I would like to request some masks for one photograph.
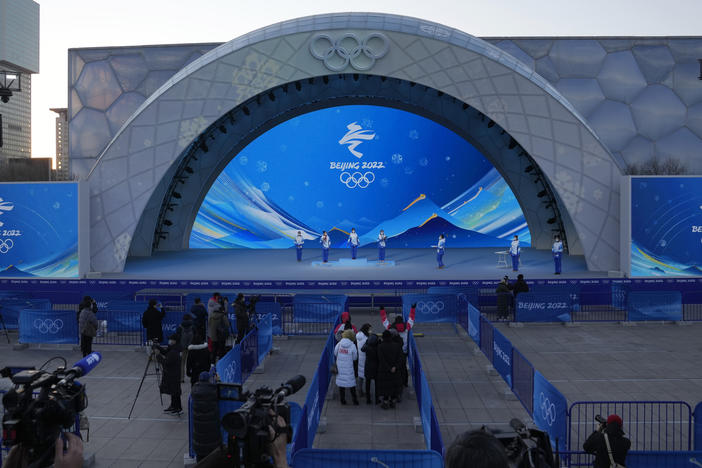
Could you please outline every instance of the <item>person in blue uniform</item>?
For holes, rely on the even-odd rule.
[[[380,232],[378,238],[378,258],[380,262],[384,262],[385,261],[385,257],[386,243],[387,238],[384,232],[384,230],[380,230]]]
[[[296,251],[297,259],[298,262],[301,262],[302,258],[302,253],[304,241],[301,231],[298,231],[294,242],[296,247]]]
[[[563,244],[559,236],[555,236],[553,245],[552,250],[555,268],[555,274],[557,275],[561,274],[562,257],[563,249]]]
[[[348,241],[350,245],[351,249],[352,259],[356,260],[358,245],[359,247],[359,239],[357,234],[354,227],[353,229],[352,227],[349,237]]]
[[[520,247],[518,237],[519,236],[515,235],[512,241],[510,246],[509,251],[512,261],[512,266],[514,272],[518,271],[520,256]]]
[[[320,242],[322,246],[322,250],[323,262],[326,263],[328,262],[329,252],[329,250],[331,243],[326,231],[323,231],[322,237],[320,238]]]
[[[445,236],[442,232],[442,234],[440,234],[439,239],[437,245],[431,247],[436,247],[437,249],[437,257],[438,268],[442,270],[445,266],[443,263],[443,257],[445,249]]]

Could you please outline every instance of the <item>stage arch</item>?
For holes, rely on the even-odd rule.
[[[105,272],[122,271],[127,253],[148,254],[154,238],[147,225],[167,207],[163,196],[173,183],[185,157],[201,142],[200,138],[214,123],[249,100],[288,83],[328,79],[330,72],[378,76],[423,86],[459,100],[499,125],[512,139],[534,160],[561,207],[572,251],[581,247],[590,270],[618,269],[619,215],[618,178],[621,164],[617,162],[567,101],[539,76],[511,56],[481,40],[461,32],[421,20],[378,14],[337,14],[305,18],[267,27],[222,45],[181,70],[143,104],[123,126],[98,159],[89,176],[92,197],[91,222],[91,269]],[[352,44],[361,44],[366,52],[347,62],[345,55]],[[516,188],[515,192],[523,208],[536,199]],[[506,167],[501,173],[515,172],[509,183],[514,188],[520,168]],[[184,204],[194,205],[198,199],[181,199]],[[527,219],[534,233],[539,230]],[[256,119],[250,111],[246,118]]]

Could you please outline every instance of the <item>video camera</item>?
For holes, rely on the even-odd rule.
[[[285,431],[288,437],[288,441],[292,441],[292,430],[289,404],[284,401],[286,397],[295,393],[305,385],[306,380],[304,376],[297,375],[281,385],[278,389],[273,390],[264,385],[253,392],[241,392],[241,385],[233,384],[220,385],[219,398],[245,402],[240,408],[223,416],[222,421],[222,426],[228,434],[227,451],[227,458],[231,460],[234,467],[271,467],[270,457],[265,453],[270,440],[269,426],[273,428],[277,434],[281,431]],[[283,418],[285,425],[281,427],[278,423],[278,416]],[[223,395],[229,389],[229,395]]]
[[[52,373],[42,370],[29,369],[16,372],[17,369],[6,367],[0,371],[0,375],[11,378],[14,387],[3,396],[4,415],[2,424],[4,445],[10,447],[21,443],[28,465],[41,467],[53,465],[54,444],[61,432],[75,426],[79,431],[78,414],[87,408],[88,404],[85,387],[75,379],[87,374],[102,360],[101,353],[93,352],[74,364],[72,368],[59,367]],[[38,389],[38,395],[33,394]]]
[[[554,459],[552,448],[548,434],[543,431],[532,428],[527,428],[525,424],[517,418],[513,418],[509,423],[514,432],[494,432],[495,437],[501,442],[505,449],[505,452],[510,462],[510,467],[515,468],[558,468],[558,464]]]

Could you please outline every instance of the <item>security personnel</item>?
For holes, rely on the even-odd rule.
[[[358,236],[355,230],[355,228],[352,228],[349,237],[348,241],[351,247],[352,259],[356,259],[357,253],[357,249],[359,245],[359,241]]]
[[[320,238],[320,242],[322,246],[322,250],[323,262],[326,263],[328,262],[329,253],[329,249],[331,245],[331,242],[328,236],[326,231],[323,231],[322,237]]]
[[[438,243],[436,246],[432,246],[437,248],[437,257],[438,267],[439,269],[443,269],[445,265],[443,263],[443,257],[445,250],[445,236],[442,232],[439,237]]]
[[[512,261],[513,270],[514,272],[518,271],[519,264],[520,250],[519,240],[517,235],[515,235],[512,241],[510,246],[509,251]]]
[[[380,232],[378,238],[378,258],[380,262],[384,262],[385,260],[385,256],[386,242],[387,238],[384,232],[384,230],[380,230]]]
[[[301,231],[298,231],[296,236],[295,241],[297,260],[299,262],[301,262],[302,258],[302,253],[304,241]]]
[[[561,274],[562,257],[563,249],[563,244],[558,235],[555,237],[552,249],[555,267],[555,274],[557,275]]]

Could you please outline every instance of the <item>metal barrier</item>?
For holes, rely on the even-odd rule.
[[[281,307],[282,330],[284,335],[327,335],[332,331],[336,321],[343,311],[341,307],[337,304],[331,303],[306,303],[302,304],[289,304]]]
[[[142,345],[145,341],[145,331],[141,322],[142,313],[134,310],[110,310],[108,311],[99,311],[97,315],[99,327],[98,328],[98,333],[93,342],[95,344],[120,345]]]
[[[577,451],[582,449],[582,445],[597,426],[595,415],[601,415],[606,418],[610,414],[615,413],[622,417],[625,431],[632,444],[631,450],[638,451],[689,451],[692,447],[692,409],[686,402],[678,401],[594,401],[590,402],[576,402],[571,405],[568,411],[569,424],[568,447],[570,451]]]
[[[534,369],[530,362],[514,347],[512,349],[512,389],[514,393],[531,416],[534,411],[533,405],[534,382]]]
[[[491,323],[485,317],[481,316],[480,319],[480,347],[482,351],[488,358],[492,363],[493,348],[492,350],[493,342],[493,327]]]

